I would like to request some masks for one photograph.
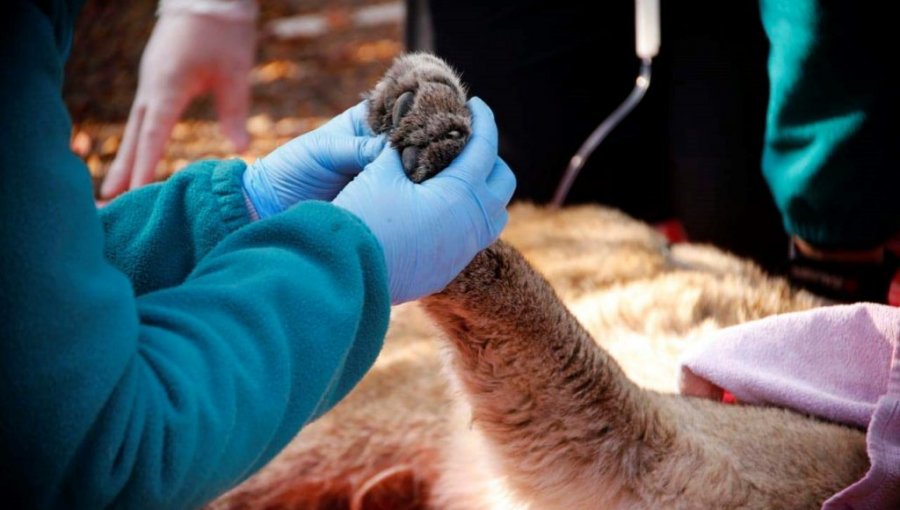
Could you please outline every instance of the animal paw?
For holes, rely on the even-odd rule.
[[[413,53],[398,58],[382,79],[369,94],[369,124],[375,133],[387,133],[391,144],[401,155],[402,164],[407,175],[413,182],[421,182],[433,176],[446,167],[463,149],[471,133],[471,114],[466,105],[466,91],[459,78],[449,65],[433,55],[422,53]]]

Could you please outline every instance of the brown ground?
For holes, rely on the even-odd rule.
[[[259,39],[256,64],[252,76],[252,102],[248,127],[252,139],[250,149],[239,156],[251,159],[266,154],[278,145],[314,127],[358,101],[361,93],[372,86],[402,49],[402,0],[268,0],[262,3],[258,29]],[[105,174],[117,151],[137,85],[137,72],[141,54],[155,22],[156,0],[125,2],[89,0],[80,17],[67,73],[64,95],[73,118],[73,150],[85,160],[96,183]],[[164,178],[193,160],[209,157],[221,158],[235,155],[218,130],[211,102],[203,98],[192,105],[174,131],[164,159],[157,170],[159,178]],[[293,16],[323,16],[327,21],[327,32],[317,35],[277,36],[273,30],[281,21]],[[352,15],[372,6],[386,8],[391,14],[386,22],[370,26],[359,26]]]

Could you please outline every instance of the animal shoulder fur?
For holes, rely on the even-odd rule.
[[[307,428],[265,469],[211,505],[215,508],[426,508],[469,509],[510,508],[559,509],[583,508],[786,509],[818,508],[827,497],[861,476],[868,466],[863,433],[780,409],[726,405],[674,395],[678,354],[704,334],[745,320],[817,306],[819,300],[761,272],[757,267],[708,246],[669,245],[650,228],[618,212],[592,205],[551,211],[521,203],[513,207],[504,239],[481,253],[442,293],[394,309],[385,348],[371,372],[339,406]],[[447,65],[434,57],[418,54],[401,58],[370,95],[370,123],[376,132],[388,132],[410,178],[420,182],[443,168],[461,149],[471,131],[463,86]]]

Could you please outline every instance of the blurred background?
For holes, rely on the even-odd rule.
[[[268,0],[260,2],[257,60],[252,73],[252,104],[247,126],[253,140],[248,152],[234,155],[217,126],[211,100],[197,100],[177,126],[156,174],[161,180],[195,159],[239,156],[250,161],[318,125],[358,101],[389,66],[394,57],[409,48],[433,51],[459,69],[472,94],[482,97],[495,111],[501,134],[501,153],[519,177],[516,199],[548,202],[568,161],[587,136],[631,91],[640,64],[634,54],[634,3],[630,0],[588,3],[569,0],[508,2],[476,0]],[[768,50],[756,2],[687,1],[662,4],[662,44],[659,58],[654,60],[652,84],[642,103],[597,149],[573,186],[568,203],[597,202],[616,207],[642,220],[682,228],[691,241],[708,242],[755,260],[771,271],[782,272],[788,250],[779,217],[761,174],[760,163],[767,94],[766,59]],[[155,22],[155,0],[122,1],[88,0],[79,21],[64,93],[74,121],[72,149],[84,159],[97,185],[115,156],[136,88],[140,56]]]

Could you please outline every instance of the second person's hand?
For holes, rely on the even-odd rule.
[[[249,74],[254,60],[256,35],[254,19],[226,19],[215,16],[178,11],[170,14],[163,13],[156,25],[141,59],[138,88],[119,151],[101,187],[101,196],[108,199],[154,181],[156,168],[174,126],[193,98],[206,92],[212,92],[222,129],[238,152],[245,150],[250,140],[245,128],[249,100]]]

